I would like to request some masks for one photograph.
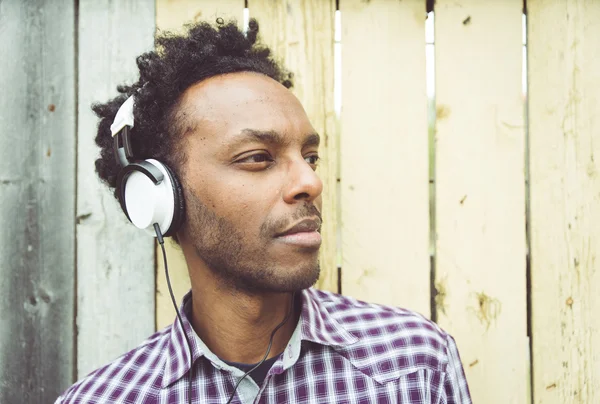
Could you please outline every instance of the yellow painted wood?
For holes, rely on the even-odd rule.
[[[261,40],[272,49],[275,58],[283,62],[287,69],[293,73],[294,86],[293,91],[303,105],[315,129],[321,137],[319,173],[324,184],[322,216],[324,221],[322,229],[323,243],[321,250],[321,275],[316,287],[336,292],[338,288],[337,265],[337,238],[338,222],[337,218],[338,136],[334,106],[334,34],[335,0],[284,0],[275,2],[271,0],[250,0],[248,5],[251,18],[256,18],[259,24],[259,35]]]
[[[600,262],[600,157],[600,3],[596,1],[529,0],[528,7],[529,88],[531,209],[532,303],[534,403],[600,403]]]
[[[435,6],[436,88],[437,127],[436,142],[436,216],[437,230],[435,286],[437,290],[436,305],[439,324],[454,336],[457,341],[475,403],[498,404],[528,402],[529,356],[527,333],[525,207],[525,183],[524,166],[525,154],[524,103],[522,95],[522,1],[438,0]]]
[[[393,1],[389,0],[345,0],[340,3],[342,23],[342,103],[340,148],[341,152],[342,292],[360,299],[411,308],[429,317],[430,307],[430,289],[428,187],[428,148],[425,49],[425,6],[422,0]]]
[[[156,5],[156,16],[157,28],[161,30],[176,31],[182,31],[184,24],[201,21],[206,21],[213,24],[219,16],[225,20],[232,18],[237,20],[241,26],[243,19],[244,0],[157,0]]]
[[[219,17],[226,19],[235,18],[241,26],[243,16],[244,0],[157,0],[156,11],[157,28],[164,31],[182,31],[183,24],[203,20],[212,23]],[[156,325],[158,330],[172,323],[176,314],[171,300],[166,282],[165,273],[161,250],[157,247],[156,310]],[[180,248],[168,238],[165,243],[168,259],[170,278],[178,306],[182,297],[189,290],[190,285],[186,262]]]

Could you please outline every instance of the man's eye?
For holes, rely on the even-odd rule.
[[[246,157],[240,160],[238,160],[238,163],[257,163],[272,162],[273,160],[269,154],[264,153],[260,153],[258,154],[254,154]]]
[[[305,159],[309,164],[313,165],[317,165],[320,159],[318,155],[309,155],[311,156],[306,156]]]

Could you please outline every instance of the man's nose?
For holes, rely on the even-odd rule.
[[[289,162],[289,165],[287,183],[283,197],[286,202],[292,204],[299,201],[303,201],[311,203],[320,196],[323,190],[323,184],[320,178],[310,165],[303,159],[300,159]]]

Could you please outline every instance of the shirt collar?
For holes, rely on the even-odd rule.
[[[191,290],[183,298],[179,309],[183,325],[183,330],[177,317],[171,327],[161,388],[165,388],[183,377],[190,370],[189,352],[185,336],[189,338],[194,362],[204,355],[210,360],[218,360],[218,358],[214,355],[197,335],[193,329],[188,317],[188,306],[191,302]],[[356,343],[359,339],[344,329],[328,311],[322,299],[322,292],[310,288],[302,291],[301,296],[302,306],[299,323],[300,339],[327,346],[339,347]]]
[[[338,323],[338,322],[328,311],[322,298],[324,294],[317,290],[311,288],[302,291],[302,309],[300,318],[301,326],[301,339],[328,346],[345,346],[353,344],[360,339],[350,333]]]

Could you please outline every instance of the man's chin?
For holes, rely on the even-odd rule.
[[[239,277],[236,281],[236,288],[244,290],[251,293],[286,293],[297,292],[311,287],[319,280],[320,268],[318,264],[302,268],[297,267],[293,268],[282,266],[274,267],[278,269],[270,271],[266,271],[259,275],[255,273],[249,276]]]
[[[274,268],[279,268],[278,272],[285,274],[300,273],[304,271],[309,272],[315,271],[314,266],[318,266],[319,258],[319,247],[299,247],[279,246],[277,245],[268,251],[268,257],[265,257],[265,264],[270,261],[270,266]]]
[[[291,292],[303,290],[311,287],[318,281],[320,273],[320,267],[317,261],[308,267],[292,269],[281,276],[279,284],[281,291]]]

